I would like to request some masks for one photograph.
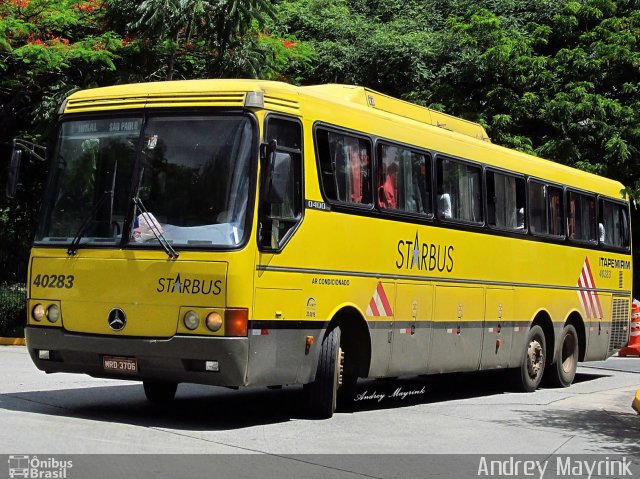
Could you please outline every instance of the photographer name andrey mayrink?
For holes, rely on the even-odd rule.
[[[398,387],[392,394],[388,395],[385,393],[378,393],[375,391],[371,393],[366,391],[355,396],[354,401],[360,401],[373,400],[379,402],[386,398],[399,398],[403,400],[407,398],[405,397],[425,394],[426,390],[424,386],[418,390],[413,390],[405,391]]]
[[[591,479],[592,475],[603,477],[614,477],[634,476],[629,467],[633,464],[625,457],[614,459],[607,456],[601,459],[591,460],[580,460],[569,457],[557,457],[553,460],[527,460],[510,457],[504,460],[489,460],[482,455],[479,465],[477,475],[495,477],[509,476],[518,477],[529,476],[543,479],[548,470],[551,474],[555,473],[555,477],[586,477]],[[555,472],[547,468],[555,465]]]

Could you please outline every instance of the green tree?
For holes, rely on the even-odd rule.
[[[278,3],[274,31],[291,34],[307,42],[317,53],[311,68],[298,73],[305,83],[338,82],[359,84],[484,124],[494,142],[618,179],[640,195],[640,173],[638,166],[640,79],[640,0],[565,0],[555,1],[477,0],[435,0],[419,1],[378,0],[371,2],[360,0],[292,0]]]
[[[138,51],[129,58],[131,62],[140,66],[139,80],[150,80],[182,78],[229,77],[278,77],[281,68],[289,62],[308,62],[311,52],[303,45],[286,37],[274,38],[264,31],[265,20],[273,15],[273,8],[268,0],[146,0],[137,5],[125,0],[110,0],[109,22],[114,28],[136,44]]]
[[[57,105],[67,92],[75,88],[96,85],[115,70],[115,61],[123,47],[121,40],[116,34],[102,29],[103,7],[97,0],[82,1],[60,0],[8,0],[0,4],[0,156],[3,160],[3,166],[0,170],[0,184],[5,185],[5,161],[9,156],[11,138],[18,136],[36,141],[43,140],[52,127]],[[42,165],[23,161],[22,185],[17,199],[10,201],[0,194],[0,242],[5,250],[24,256],[32,236],[45,169]]]

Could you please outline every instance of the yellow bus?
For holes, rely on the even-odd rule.
[[[312,416],[331,417],[339,397],[348,398],[358,379],[504,369],[519,390],[534,391],[543,377],[562,387],[572,384],[578,361],[604,360],[628,342],[632,282],[629,207],[619,183],[492,144],[481,126],[355,86],[331,85],[300,87],[258,80],[198,80],[113,86],[76,92],[61,106],[59,132],[30,261],[26,337],[31,358],[40,370],[142,381],[149,401],[169,401],[182,382],[234,387],[304,384]],[[15,155],[27,147],[18,142]]]

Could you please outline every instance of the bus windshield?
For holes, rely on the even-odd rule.
[[[236,246],[243,242],[249,189],[253,127],[248,117],[225,115],[154,115],[144,120],[141,116],[84,119],[67,121],[62,124],[58,145],[36,240],[39,244],[71,244],[73,249],[78,245],[128,245],[132,247],[157,247],[163,239],[172,245],[197,247]]]

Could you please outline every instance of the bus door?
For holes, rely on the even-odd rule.
[[[433,285],[400,283],[397,285],[393,327],[391,332],[392,340],[391,360],[389,366],[388,375],[421,374],[426,371],[429,345],[431,338],[431,326],[433,302]]]
[[[435,295],[435,304],[433,328],[429,353],[428,373],[440,373],[462,371],[472,371],[478,369],[482,344],[482,330],[484,310],[484,291],[483,287],[465,286],[445,286],[437,285]]]
[[[513,297],[514,293],[513,289],[497,288],[487,288],[486,293],[485,319],[484,323],[481,359],[481,369],[486,369],[505,368],[509,366],[509,362],[512,344],[514,320],[513,315]]]
[[[298,226],[302,221],[303,202],[302,185],[302,125],[298,119],[269,113],[265,121],[265,140],[268,145],[262,160],[258,224],[258,240],[259,250],[256,257],[256,266],[258,273],[255,277],[254,315],[250,334],[250,361],[248,381],[260,380],[275,385],[297,382],[299,377],[309,377],[311,364],[304,348],[300,347],[305,337],[318,331],[304,316],[303,305],[302,274],[286,270],[304,263],[305,257],[290,244]],[[282,271],[269,271],[269,266],[280,266]]]

